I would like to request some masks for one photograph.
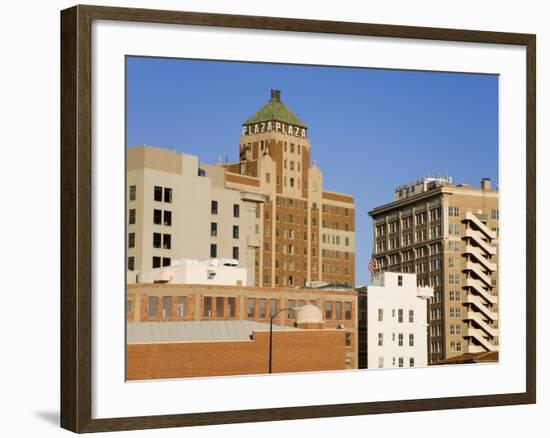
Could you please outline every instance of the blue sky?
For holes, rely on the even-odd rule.
[[[131,57],[127,59],[127,147],[146,144],[169,148],[199,156],[203,162],[214,163],[219,155],[231,161],[238,161],[238,148],[243,122],[268,100],[272,88],[281,89],[281,100],[308,126],[312,155],[322,171],[324,189],[354,194],[356,206],[356,284],[363,284],[369,281],[367,266],[372,250],[372,224],[367,210],[392,200],[394,187],[427,175],[450,175],[456,183],[467,183],[478,186],[481,178],[488,177],[498,185],[498,77],[490,75],[268,64]]]

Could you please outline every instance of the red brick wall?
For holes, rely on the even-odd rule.
[[[269,350],[269,332],[255,332],[251,341],[202,342],[158,344],[133,344],[127,346],[127,380],[140,380],[166,378],[197,377],[251,374],[263,374],[268,372]],[[273,332],[273,345],[272,368],[274,372],[323,371],[345,369],[345,331],[317,330]]]

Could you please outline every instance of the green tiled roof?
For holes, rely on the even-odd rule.
[[[296,126],[306,128],[306,125],[291,112],[280,100],[280,90],[271,90],[271,99],[253,115],[242,124],[247,125],[270,121],[274,120]]]

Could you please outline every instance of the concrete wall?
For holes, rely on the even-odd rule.
[[[128,248],[128,257],[135,257],[135,269],[145,271],[152,270],[152,257],[157,256],[173,260],[186,258],[204,260],[210,258],[210,244],[217,244],[217,258],[233,258],[233,248],[237,246],[239,253],[239,265],[248,269],[247,282],[253,285],[255,259],[251,260],[256,254],[248,252],[248,233],[256,229],[250,224],[255,222],[255,203],[252,208],[242,199],[240,191],[226,189],[221,186],[225,170],[217,166],[208,166],[206,176],[198,176],[199,164],[197,157],[157,148],[145,146],[128,150],[127,167],[127,187],[136,185],[136,201],[128,201],[127,209],[136,209],[136,225],[128,225],[128,233],[135,232],[135,248]],[[153,224],[153,213],[155,209],[172,212],[172,226]],[[170,234],[172,242],[171,249],[153,248],[153,233]],[[155,186],[172,189],[172,203],[155,201],[153,195]],[[211,214],[211,200],[218,201],[218,215]],[[211,236],[211,222],[217,223],[217,236]],[[239,204],[240,217],[234,217],[232,207]],[[239,226],[239,238],[233,238],[233,226]]]

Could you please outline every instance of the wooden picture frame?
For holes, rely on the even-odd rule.
[[[536,171],[535,140],[536,82],[535,75],[536,35],[525,34],[341,22],[266,17],[87,6],[76,6],[61,12],[61,427],[76,432],[91,432],[298,419],[508,405],[535,403],[536,399]],[[527,164],[526,225],[526,391],[521,393],[374,402],[170,415],[99,419],[92,419],[92,268],[92,213],[92,155],[91,151],[92,111],[91,73],[92,69],[91,32],[93,20],[106,20],[284,31],[482,43],[525,46],[526,50],[526,160]]]

